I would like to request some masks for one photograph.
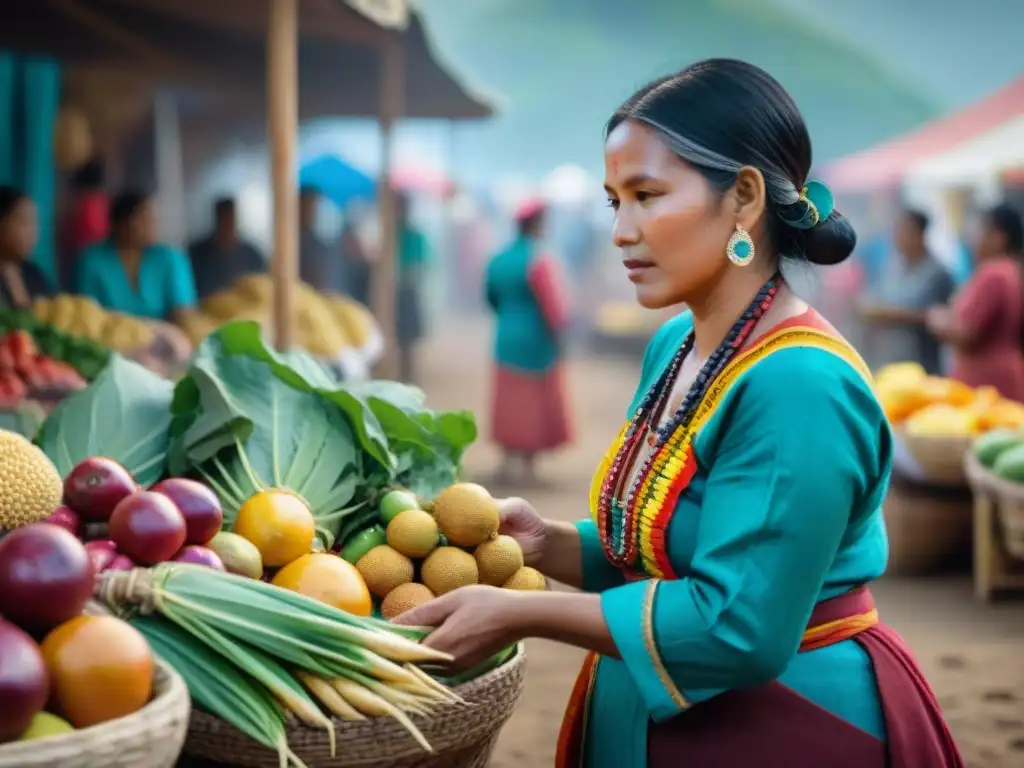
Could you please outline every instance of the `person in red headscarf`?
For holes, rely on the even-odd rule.
[[[541,201],[531,200],[521,206],[516,213],[517,234],[513,241],[489,262],[485,277],[485,297],[497,320],[494,344],[495,371],[492,412],[492,439],[504,450],[504,460],[499,471],[499,480],[510,481],[518,458],[525,481],[534,479],[534,461],[538,454],[556,449],[570,442],[571,432],[563,378],[561,337],[568,323],[567,305],[556,262],[537,247],[545,224],[546,209]]]

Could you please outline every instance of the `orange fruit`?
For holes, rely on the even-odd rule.
[[[126,716],[144,707],[151,700],[154,671],[154,658],[147,641],[134,627],[120,619],[108,616],[78,616],[59,625],[46,636],[41,645],[42,654],[51,675],[51,695],[61,713],[76,728],[82,728]]]
[[[260,552],[264,567],[274,568],[284,566],[311,551],[316,530],[315,520],[307,504],[295,494],[280,490],[269,490],[256,493],[245,502],[240,509],[232,531],[250,541]]]
[[[335,554],[313,553],[304,555],[280,569],[273,578],[271,583],[279,587],[302,594],[337,608],[359,616],[370,616],[372,612],[372,599],[364,579],[355,566]]]

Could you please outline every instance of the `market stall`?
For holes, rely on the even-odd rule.
[[[893,477],[885,509],[890,545],[889,573],[919,575],[933,572],[970,553],[973,507],[968,475],[963,467],[973,441],[980,436],[999,431],[1024,429],[1024,405],[1001,398],[991,386],[974,389],[954,380],[927,375],[918,364],[902,363],[880,368],[875,377],[876,390],[895,433]]]
[[[78,751],[77,765],[96,764],[115,747],[137,761],[148,737],[151,752],[136,765],[171,766],[182,749],[186,755],[242,765],[350,766],[372,755],[379,766],[484,766],[523,688],[523,651],[514,646],[465,675],[452,676],[444,656],[419,644],[425,631],[392,625],[389,619],[440,594],[477,582],[515,590],[545,589],[544,577],[526,565],[516,540],[498,535],[499,507],[484,487],[457,481],[462,455],[477,433],[472,413],[430,411],[419,390],[392,382],[345,384],[303,352],[276,353],[253,321],[231,321],[206,336],[182,377],[174,383],[119,355],[112,355],[87,387],[63,399],[47,417],[33,443],[14,432],[0,431],[0,615],[0,766],[45,766]],[[33,675],[8,678],[10,652],[33,660]],[[151,709],[159,725],[133,734],[128,729]],[[193,713],[179,694],[182,681],[191,694]]]
[[[273,297],[276,348],[268,345],[257,322],[232,321],[206,334],[181,378],[172,382],[119,354],[112,354],[86,387],[63,399],[47,417],[33,443],[14,432],[0,431],[0,615],[0,767],[107,765],[168,768],[183,754],[246,766],[350,766],[372,760],[380,766],[484,766],[522,690],[524,655],[516,646],[460,676],[451,676],[446,656],[421,645],[425,630],[394,625],[388,619],[435,596],[474,582],[510,589],[544,589],[544,578],[527,566],[515,540],[498,536],[499,509],[485,488],[456,482],[462,455],[477,433],[471,413],[430,411],[420,391],[387,381],[346,386],[310,355],[294,349],[296,272],[295,153],[298,1],[272,0],[263,23],[268,35],[269,121],[273,143],[275,238]],[[393,35],[385,46],[385,127],[401,115],[401,48]],[[386,158],[382,184],[384,239],[394,238]],[[237,2],[204,5],[203,19],[216,24]],[[146,3],[176,13],[187,4]],[[302,3],[323,13],[333,2]],[[70,1],[58,5],[82,11],[86,6]]]

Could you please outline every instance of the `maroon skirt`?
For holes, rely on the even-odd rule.
[[[844,631],[844,621],[852,617],[875,615],[871,593],[864,587],[820,604],[815,609],[801,651],[822,647],[853,637],[869,654],[876,676],[887,732],[885,743],[778,682],[743,690],[730,691],[699,704],[664,723],[648,723],[648,768],[678,768],[685,766],[724,768],[965,768],[964,762],[947,727],[935,697],[902,639],[895,631],[876,621],[847,624],[853,631]],[[579,693],[590,687],[579,682],[574,692],[577,708],[570,704],[559,745],[559,768],[576,768],[581,764],[584,715],[578,718]]]
[[[531,454],[555,450],[571,442],[572,434],[562,367],[556,364],[544,372],[529,373],[499,366],[495,367],[491,422],[492,440],[507,451]]]

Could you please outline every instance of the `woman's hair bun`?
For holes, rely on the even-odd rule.
[[[853,253],[857,240],[855,230],[847,219],[837,211],[833,211],[827,218],[808,230],[797,230],[796,239],[801,248],[804,258],[809,262],[816,265],[829,266],[841,263]]]

